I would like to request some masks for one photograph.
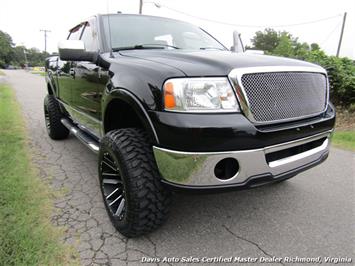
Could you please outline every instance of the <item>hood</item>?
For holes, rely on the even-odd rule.
[[[169,50],[129,50],[125,51],[120,51],[120,55],[126,57],[132,57],[146,60],[169,66],[180,70],[188,76],[227,76],[231,70],[235,68],[270,66],[296,66],[315,67],[316,65],[302,61],[293,59],[272,56],[240,53],[233,53],[229,51],[205,51]]]

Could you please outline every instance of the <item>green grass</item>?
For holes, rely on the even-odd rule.
[[[334,134],[332,140],[332,144],[333,142],[334,146],[345,149],[355,151],[355,132],[354,130],[344,131],[338,131],[336,130]]]
[[[53,204],[52,199],[54,195],[47,184],[42,181],[38,177],[34,168],[31,163],[28,147],[26,141],[26,135],[22,118],[19,107],[15,100],[13,92],[9,86],[0,83],[0,265],[64,265],[77,264],[72,248],[63,244],[60,240],[63,231],[51,224],[50,219]]]

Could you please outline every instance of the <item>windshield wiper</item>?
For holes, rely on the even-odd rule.
[[[122,47],[113,48],[112,50],[115,51],[129,50],[144,49],[165,49],[166,47],[168,48],[181,49],[178,47],[166,44],[140,44],[138,45]]]
[[[198,49],[203,50],[213,50],[214,49],[215,50],[219,50],[224,51],[227,49],[224,49],[216,47],[202,47]]]

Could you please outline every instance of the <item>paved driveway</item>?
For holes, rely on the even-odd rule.
[[[64,196],[55,203],[57,213],[53,217],[53,223],[67,228],[65,242],[76,244],[83,265],[97,264],[112,265],[140,265],[143,257],[193,257],[197,258],[230,257],[252,258],[285,257],[350,257],[354,258],[355,229],[354,222],[354,167],[355,161],[354,153],[333,148],[329,159],[323,164],[284,183],[258,188],[253,190],[211,195],[175,195],[169,220],[163,227],[148,236],[137,239],[127,239],[115,231],[106,215],[99,190],[97,175],[97,158],[88,149],[72,136],[63,141],[51,141],[46,133],[41,105],[46,92],[44,78],[18,70],[5,72],[7,81],[11,83],[16,92],[27,122],[34,163],[39,167],[41,176],[50,180],[54,189],[62,189]],[[153,263],[153,265],[163,265],[163,263]]]

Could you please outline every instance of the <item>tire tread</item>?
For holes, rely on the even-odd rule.
[[[130,210],[127,214],[127,222],[124,226],[120,226],[113,221],[117,229],[124,235],[128,237],[136,237],[151,232],[164,223],[168,215],[171,198],[170,192],[164,188],[160,181],[160,176],[151,147],[148,135],[142,129],[132,128],[126,128],[107,132],[100,145],[107,146],[120,158],[124,158],[124,162],[126,177],[126,196],[129,200]]]
[[[69,134],[69,130],[61,123],[61,118],[63,118],[63,114],[62,113],[58,102],[53,95],[47,95],[44,102],[45,106],[45,108],[47,108],[49,114],[50,128],[48,131],[48,135],[53,139],[55,140],[59,140],[67,138]]]

